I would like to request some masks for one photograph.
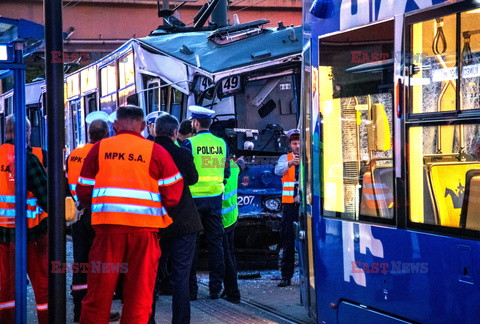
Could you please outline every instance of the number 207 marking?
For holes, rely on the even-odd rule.
[[[237,199],[237,203],[239,206],[252,204],[254,199],[254,196],[238,196]]]

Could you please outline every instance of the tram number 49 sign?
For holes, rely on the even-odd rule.
[[[241,91],[242,87],[241,77],[237,75],[238,76],[231,76],[221,80],[221,90],[220,88],[221,97],[224,97],[229,96]]]

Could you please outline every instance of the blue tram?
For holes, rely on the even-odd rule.
[[[318,323],[478,323],[480,319],[480,206],[478,196],[480,188],[480,33],[478,1],[414,0],[410,1],[330,0],[304,0],[303,50],[302,117],[304,143],[301,182],[302,204],[298,234],[302,272],[302,301]]]

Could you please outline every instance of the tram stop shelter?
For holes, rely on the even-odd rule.
[[[27,295],[26,284],[27,262],[26,250],[27,245],[26,192],[26,141],[25,122],[26,118],[25,101],[25,73],[26,67],[23,60],[24,57],[34,52],[44,44],[44,29],[42,25],[23,19],[12,19],[0,17],[0,79],[13,75],[14,93],[13,97],[14,113],[16,117],[15,130],[15,222],[16,232],[15,243],[16,247],[15,262],[15,291],[16,323],[26,323],[26,303]],[[0,114],[6,113],[5,108],[0,106]]]

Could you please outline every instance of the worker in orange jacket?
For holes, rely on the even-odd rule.
[[[173,223],[165,208],[179,203],[183,189],[183,179],[168,152],[158,144],[147,140],[140,134],[146,126],[142,109],[132,104],[118,108],[114,125],[117,132],[115,136],[102,140],[93,146],[86,158],[78,180],[77,193],[80,203],[86,206],[90,205],[92,213],[91,222],[95,232],[95,236],[89,257],[90,269],[87,280],[88,287],[87,294],[83,300],[80,323],[108,323],[112,299],[120,273],[123,273],[123,303],[121,323],[146,323],[150,317],[154,286],[160,253],[158,230]]]
[[[48,266],[47,205],[47,179],[45,170],[37,157],[28,149],[26,158],[27,174],[27,257],[27,272],[34,291],[39,324],[44,324],[48,323]],[[15,311],[15,212],[15,183],[18,179],[15,173],[15,148],[13,144],[14,130],[14,115],[9,115],[6,119],[5,125],[6,133],[6,142],[0,146],[0,323],[13,323]],[[26,124],[27,133],[29,133],[30,124],[27,119]]]
[[[109,136],[108,115],[102,111],[96,111],[91,113],[87,116],[86,121],[89,125],[89,136],[90,142],[73,150],[67,159],[67,178],[71,194],[77,206],[77,219],[71,226],[74,262],[79,266],[84,264],[88,264],[88,257],[93,241],[95,233],[91,225],[91,210],[79,204],[76,192],[76,188],[82,167],[86,157],[95,143]],[[86,271],[75,271],[72,276],[71,294],[74,302],[74,322],[78,322],[80,318],[82,301],[87,292],[87,275]],[[120,316],[119,312],[110,313],[110,321],[118,320]]]
[[[281,269],[282,279],[278,286],[285,287],[291,284],[291,278],[293,277],[294,269],[295,241],[293,223],[298,220],[299,206],[298,178],[299,174],[299,158],[300,142],[298,129],[293,129],[287,132],[290,144],[289,144],[291,152],[280,157],[275,168],[275,173],[282,177],[282,201],[283,213],[281,223],[281,227],[282,247],[283,253],[281,261]]]

